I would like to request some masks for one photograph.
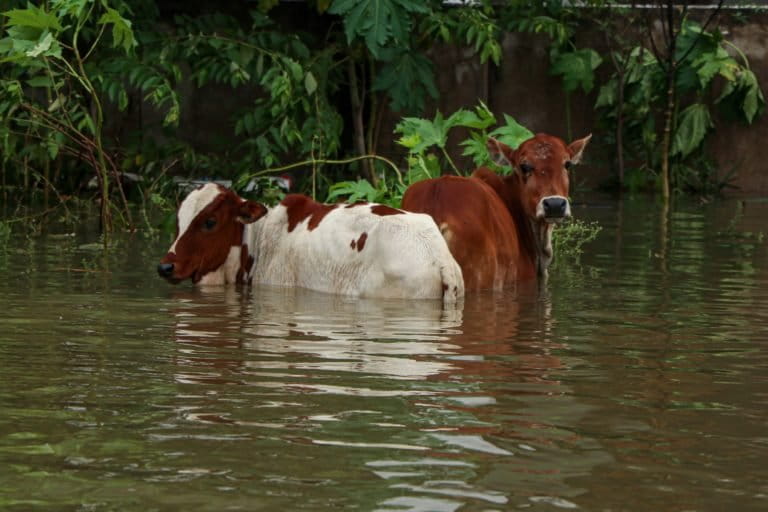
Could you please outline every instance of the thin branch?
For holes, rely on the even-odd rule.
[[[248,175],[245,178],[249,179],[279,172],[307,165],[326,164],[347,164],[366,159],[372,159],[381,161],[390,166],[397,175],[398,181],[401,185],[405,186],[402,174],[395,164],[390,160],[382,156],[369,154],[341,160],[321,159],[312,159],[299,162],[280,167],[264,169]]]

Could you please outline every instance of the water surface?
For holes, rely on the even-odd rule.
[[[604,230],[577,264],[560,265],[545,288],[468,297],[461,309],[445,311],[435,301],[358,300],[299,290],[264,287],[195,289],[188,285],[170,286],[153,273],[168,241],[120,237],[116,249],[104,258],[86,233],[14,234],[0,255],[0,508],[10,510],[322,510],[453,511],[534,510],[643,511],[768,510],[768,251],[760,233],[767,228],[768,201],[683,202],[667,212],[649,200],[596,202],[574,210],[577,217],[599,221]]]

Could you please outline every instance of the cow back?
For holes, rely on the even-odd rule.
[[[438,226],[454,257],[461,267],[466,289],[499,289],[517,280],[535,277],[535,265],[521,253],[516,227],[507,207],[493,188],[480,179],[451,176],[444,176],[415,183],[405,192],[402,205],[405,210],[430,215]]]

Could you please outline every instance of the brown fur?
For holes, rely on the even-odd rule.
[[[365,231],[364,233],[362,233],[357,241],[357,251],[359,252],[363,250],[368,235]]]
[[[316,228],[328,213],[340,205],[330,205],[318,203],[306,196],[297,194],[290,194],[284,198],[280,203],[286,207],[288,218],[288,232],[293,231],[299,223],[308,218],[310,219],[307,228],[310,231]]]
[[[390,207],[386,205],[377,204],[371,208],[372,213],[381,216],[393,215],[402,214],[403,211]]]
[[[502,288],[514,282],[534,279],[540,270],[538,259],[541,251],[536,232],[536,208],[542,197],[551,196],[569,197],[569,181],[565,166],[565,162],[577,163],[590,137],[575,141],[568,146],[559,138],[545,134],[537,134],[514,150],[494,139],[488,141],[489,152],[498,164],[511,166],[517,170],[508,176],[500,176],[488,168],[478,168],[470,178],[447,176],[414,183],[403,196],[403,210],[430,214],[440,228],[454,257],[461,266],[467,290]],[[519,170],[523,164],[532,169],[524,174]]]
[[[195,217],[183,235],[177,240],[175,253],[167,253],[160,263],[174,263],[174,281],[190,278],[195,282],[199,281],[204,275],[220,267],[225,261],[232,246],[243,246],[243,238],[244,224],[238,219],[251,221],[266,214],[266,208],[259,204],[241,200],[234,192],[222,187],[219,195]],[[247,273],[246,267],[253,264],[248,258],[244,261],[241,253],[241,272]],[[215,219],[217,224],[211,229],[206,229],[205,224],[208,219]]]

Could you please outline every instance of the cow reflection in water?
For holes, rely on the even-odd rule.
[[[497,504],[507,504],[532,492],[569,499],[573,494],[565,479],[606,460],[596,441],[578,435],[566,426],[576,424],[586,409],[559,378],[568,369],[557,353],[567,348],[556,340],[550,300],[535,289],[502,294],[480,293],[468,298],[462,308],[445,311],[438,301],[357,300],[300,289],[259,286],[250,288],[174,289],[171,308],[178,351],[176,379],[183,388],[177,413],[187,422],[236,425],[257,438],[285,439],[285,452],[327,445],[370,451],[362,466],[353,469],[380,476],[403,500],[445,496],[457,507],[468,504],[460,495],[469,489],[477,495],[484,493]],[[559,467],[561,452],[575,449],[588,451],[581,464]],[[475,466],[476,457],[492,457],[492,465]],[[385,507],[397,504],[384,498],[378,505]],[[300,448],[287,439],[301,439]],[[440,461],[453,461],[456,465],[441,465]]]
[[[354,372],[401,378],[437,380],[475,374],[475,379],[540,380],[546,377],[547,369],[560,368],[559,358],[551,355],[549,301],[531,289],[516,295],[479,294],[466,302],[463,308],[444,309],[439,302],[349,298],[294,288],[256,286],[252,289],[231,287],[207,287],[173,290],[174,339],[180,344],[180,357],[185,366],[206,370],[197,375],[184,373],[178,378],[196,381],[241,381],[237,373],[260,369],[282,369]],[[229,370],[228,376],[211,374],[212,369]],[[498,358],[513,358],[503,362]]]
[[[259,370],[307,370],[363,373],[409,379],[423,379],[450,369],[451,363],[435,359],[455,352],[456,348],[449,340],[461,324],[461,309],[444,309],[439,301],[413,301],[353,298],[316,292],[298,288],[255,286],[252,290],[229,287],[202,287],[197,290],[174,290],[176,300],[174,337],[184,348],[180,357],[196,368],[201,364],[231,372],[230,377]],[[233,381],[222,375],[214,378],[206,371],[197,376],[185,373],[178,377],[186,381]]]
[[[473,382],[548,382],[548,371],[562,367],[559,357],[550,354],[558,345],[551,341],[550,303],[533,290],[514,295],[479,294],[466,302],[463,308],[445,309],[436,301],[369,300],[349,298],[293,288],[257,286],[252,289],[225,287],[173,290],[174,339],[180,344],[179,356],[180,370],[176,377],[183,382],[250,383],[255,373],[284,371],[319,372],[351,372],[399,379],[440,381],[461,379]],[[307,379],[299,385],[303,389],[313,388],[314,384]]]

